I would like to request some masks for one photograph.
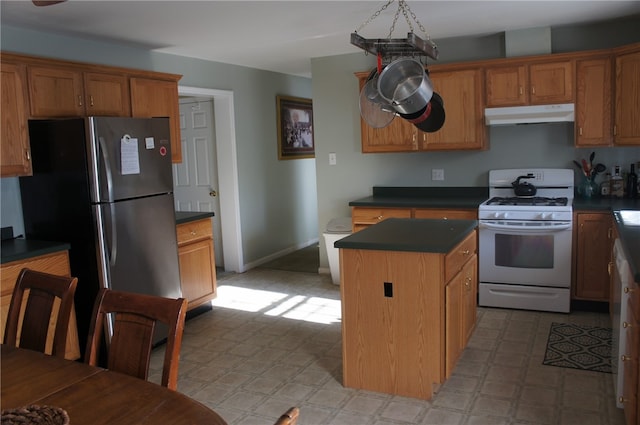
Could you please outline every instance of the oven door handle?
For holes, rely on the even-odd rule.
[[[479,227],[490,230],[507,230],[512,232],[532,234],[533,233],[542,233],[557,232],[572,229],[572,222],[555,222],[552,224],[546,224],[541,226],[531,227],[509,224],[500,224],[482,221],[479,222]]]

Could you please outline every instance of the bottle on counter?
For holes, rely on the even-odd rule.
[[[635,172],[635,164],[632,163],[630,166],[630,171],[627,175],[627,179],[626,188],[627,197],[632,198],[637,198],[637,175]]]
[[[620,165],[614,166],[613,174],[611,178],[611,188],[610,193],[611,197],[618,198],[622,198],[624,195],[624,181],[621,175],[620,170]]]
[[[607,172],[604,179],[600,184],[600,193],[601,197],[608,197],[610,196],[611,186],[611,173]]]

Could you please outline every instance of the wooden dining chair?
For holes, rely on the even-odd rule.
[[[55,326],[51,354],[60,357],[65,357],[67,335],[73,306],[74,296],[78,280],[76,277],[61,276],[23,268],[18,276],[9,306],[4,336],[4,344],[46,353],[49,328],[56,300],[59,300],[59,306],[55,320]],[[26,293],[26,304],[22,309]]]
[[[300,412],[298,407],[292,407],[283,414],[280,417],[275,423],[274,425],[296,425],[298,417]]]
[[[107,369],[147,380],[154,333],[158,321],[168,326],[168,332],[165,350],[161,385],[173,390],[177,389],[179,355],[182,341],[187,305],[186,299],[180,298],[174,299],[148,295],[116,291],[103,288],[99,292],[95,302],[85,355],[85,363],[96,366],[99,360],[100,346],[104,332],[107,315],[111,314],[113,326],[113,334],[106,350],[107,356]]]

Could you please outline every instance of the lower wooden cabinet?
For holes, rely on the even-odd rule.
[[[477,208],[472,210],[462,210],[440,209],[428,209],[416,208],[413,212],[413,218],[436,219],[463,219],[476,220],[478,216],[477,213]]]
[[[477,219],[477,209],[470,210],[456,209],[426,208],[403,208],[381,207],[352,207],[352,231],[356,232],[384,220],[388,218],[408,218],[431,219],[469,219],[473,220]]]
[[[188,310],[204,304],[216,297],[216,276],[212,226],[211,219],[207,218],[177,225],[178,254],[179,258],[182,294],[188,301]]]
[[[626,346],[626,352],[622,354],[620,361],[624,361],[624,378],[622,402],[624,406],[625,417],[627,425],[638,425],[640,417],[638,398],[640,391],[640,288],[636,282],[628,290],[630,295],[627,306],[627,315],[624,321],[627,345]]]
[[[28,259],[15,261],[0,265],[0,341],[3,340],[8,311],[16,281],[19,274],[24,267],[38,271],[65,276],[71,276],[68,254],[67,250],[55,253],[39,256]],[[67,342],[65,354],[65,358],[75,360],[80,358],[80,354],[77,325],[75,311],[72,309],[67,338]],[[45,348],[45,352],[50,353],[53,346],[53,338],[56,322],[57,312],[54,312],[49,327],[49,333]],[[83,282],[78,282],[79,286]],[[54,309],[59,308],[54,305]]]
[[[574,225],[574,235],[575,239],[574,250],[574,287],[572,293],[574,299],[608,302],[610,297],[609,283],[610,279],[609,272],[613,242],[612,234],[613,228],[611,213],[607,211],[602,213],[594,212],[583,213],[579,212],[575,214]]]

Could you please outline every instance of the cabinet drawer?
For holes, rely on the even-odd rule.
[[[357,225],[370,225],[375,224],[388,218],[411,218],[411,209],[405,208],[372,208],[354,207],[352,210],[352,222],[355,230],[360,230]]]
[[[461,270],[464,265],[476,252],[477,243],[476,232],[475,230],[466,237],[466,238],[445,256],[445,282],[447,282]]]
[[[477,219],[477,210],[458,210],[436,209],[414,209],[414,218],[421,219],[469,219],[473,220]]]
[[[177,239],[178,245],[180,245],[194,241],[207,238],[212,238],[213,236],[212,224],[210,218],[181,224],[177,225]]]

